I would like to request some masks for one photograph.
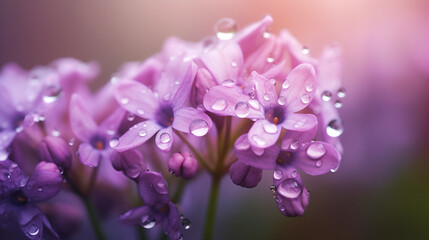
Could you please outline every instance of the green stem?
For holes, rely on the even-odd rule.
[[[219,158],[217,164],[217,170],[219,170],[222,166],[225,159],[228,151],[229,151],[229,146],[231,130],[231,126],[232,118],[229,116],[227,116],[225,122],[226,120],[226,128],[225,133],[223,137],[223,147],[221,148],[222,150],[220,153]]]
[[[90,202],[89,197],[88,199],[87,197],[82,199],[84,203],[86,209],[91,223],[95,233],[98,240],[102,240],[106,239],[101,229],[101,225],[100,227],[98,216],[97,216],[95,211]]]
[[[204,159],[200,154],[186,138],[186,137],[181,134],[180,132],[176,131],[175,132],[179,137],[191,150],[200,164],[204,166],[204,167],[210,171],[211,171],[211,169],[208,165],[204,160]]]
[[[179,185],[178,185],[175,193],[171,199],[171,200],[173,203],[177,203],[179,202],[185,187],[186,183],[186,182],[182,180],[183,181],[180,181]]]
[[[221,177],[214,175],[212,179],[212,185],[208,203],[207,210],[205,226],[203,237],[204,240],[210,240],[213,238],[213,234],[215,225],[216,212],[217,208],[217,202],[219,193],[219,189]]]

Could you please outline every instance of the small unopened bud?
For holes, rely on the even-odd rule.
[[[54,163],[58,166],[65,170],[69,169],[71,165],[72,154],[66,142],[61,138],[52,136],[48,136],[43,139],[43,141],[39,143],[38,148],[38,154],[40,161],[45,161]]]
[[[182,177],[185,179],[189,179],[193,177],[196,173],[198,166],[197,160],[189,153],[188,152],[184,152],[182,153],[174,153],[168,161],[168,165],[170,173],[178,177]]]
[[[234,183],[240,186],[248,188],[252,188],[256,186],[261,181],[262,177],[262,169],[256,168],[248,165],[238,160],[230,166],[229,172],[231,179]]]
[[[130,178],[134,179],[140,176],[140,174],[146,170],[146,166],[142,153],[135,149],[132,149],[127,151],[115,154],[114,157],[111,158],[112,162],[112,166],[118,171],[123,171],[124,174]]]

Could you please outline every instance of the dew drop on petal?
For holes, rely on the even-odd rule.
[[[127,115],[127,120],[129,121],[133,121],[135,119],[135,115],[132,113],[128,112]]]
[[[315,167],[321,167],[322,163],[322,160],[318,160],[315,165],[317,166]]]
[[[54,130],[51,132],[52,136],[58,137],[62,134],[57,130]]]
[[[286,89],[290,87],[290,80],[286,79],[285,80],[282,85],[282,88],[285,89]]]
[[[273,176],[275,180],[279,180],[283,177],[283,173],[282,170],[278,169],[276,169],[273,174]]]
[[[28,177],[24,177],[26,178],[23,178],[20,180],[19,185],[21,188],[25,186],[26,185],[29,178]]]
[[[147,136],[147,131],[143,129],[141,129],[138,131],[138,135],[141,137],[143,137]]]
[[[118,138],[112,138],[109,142],[109,146],[112,148],[114,148],[118,146],[119,145],[119,141]]]
[[[270,191],[273,193],[275,193],[276,189],[277,190],[276,186],[272,185],[270,187]]]
[[[232,67],[237,67],[237,62],[233,61],[231,63]]]
[[[340,98],[344,98],[346,96],[346,92],[345,88],[339,88],[337,92],[337,96]]]
[[[281,96],[278,98],[278,104],[281,105],[285,105],[286,101],[285,97]]]
[[[195,119],[197,120],[193,120],[189,126],[189,131],[190,131],[192,135],[199,137],[206,135],[208,133],[209,129],[208,123],[205,120],[201,119]]]
[[[52,103],[58,100],[60,97],[62,93],[62,90],[59,85],[49,85],[44,89],[43,96],[43,101],[46,103]]]
[[[295,142],[291,143],[290,148],[294,150],[295,150],[299,148],[299,142],[297,141],[293,141]]]
[[[191,228],[192,224],[190,220],[186,218],[185,218],[181,220],[181,223],[183,227],[187,230]]]
[[[264,32],[263,35],[264,38],[267,39],[269,38],[271,34],[268,32]]]
[[[252,151],[255,155],[260,156],[262,156],[264,154],[265,150],[264,148],[252,147]]]
[[[294,178],[290,178],[285,180],[279,185],[278,189],[277,187],[277,192],[281,195],[286,198],[293,199],[299,197],[302,192],[302,188],[300,184]]]
[[[169,134],[165,132],[161,134],[160,137],[160,142],[165,144],[166,143],[170,142],[171,138],[170,134]]]
[[[73,146],[75,143],[75,138],[71,138],[68,143],[69,146]]]
[[[323,144],[319,143],[312,143],[307,149],[306,153],[308,157],[312,158],[313,159],[318,159],[322,157],[326,154],[326,150]]]
[[[238,102],[235,106],[235,112],[236,116],[240,118],[244,118],[248,116],[250,111],[249,106],[246,102]]]
[[[321,95],[322,100],[326,102],[330,101],[332,97],[332,93],[331,92],[326,90],[327,91],[323,91]]]
[[[246,150],[250,148],[250,144],[247,138],[238,138],[240,139],[236,140],[235,144],[235,148],[238,150]]]
[[[305,93],[301,98],[302,102],[305,104],[309,103],[311,98],[309,94]]]
[[[237,30],[237,26],[236,21],[230,18],[223,18],[219,20],[218,21],[215,25],[215,29],[216,35],[220,40],[228,40],[233,38]]]
[[[39,232],[39,228],[35,225],[34,224],[32,225],[28,228],[28,234],[32,236],[36,236]]]
[[[335,120],[330,121],[327,126],[326,129],[326,133],[331,137],[336,137],[340,136],[343,132],[344,130],[341,121],[337,119],[333,119]]]
[[[266,61],[269,63],[273,63],[274,61],[274,56],[270,54],[267,58]]]
[[[336,100],[334,106],[337,108],[341,108],[343,104],[342,104],[341,100]]]
[[[253,141],[257,143],[256,144],[262,147],[263,147],[267,144],[265,140],[259,136],[257,135],[253,135],[252,138]]]
[[[246,102],[248,102],[250,106],[254,109],[259,110],[260,106],[259,101],[255,99],[250,99]]]
[[[314,88],[313,83],[307,83],[306,86],[306,91],[309,92],[313,91]]]
[[[304,46],[302,50],[302,53],[306,55],[310,53],[310,51],[308,47]]]
[[[154,227],[156,223],[156,219],[154,217],[145,215],[141,219],[142,224],[141,225],[146,229],[150,229]]]
[[[230,79],[227,79],[223,81],[221,85],[224,86],[228,87],[232,87],[236,85],[235,84],[234,80]]]
[[[42,187],[38,187],[37,189],[40,193],[41,191],[42,193],[43,189]]]
[[[274,124],[269,122],[267,122],[263,124],[263,128],[266,133],[273,134],[277,133],[278,130],[277,125]]]
[[[144,115],[144,113],[145,113],[143,109],[137,109],[137,113],[140,115]]]
[[[295,123],[294,128],[300,128],[306,124],[307,123],[307,119],[304,118],[300,120]]]
[[[292,177],[295,178],[298,176],[298,175],[296,170],[294,170],[291,174]]]
[[[222,111],[226,109],[227,105],[226,100],[222,98],[220,98],[215,101],[211,107],[214,110],[218,111]]]
[[[0,161],[4,161],[8,158],[9,154],[8,152],[4,150],[0,150]]]
[[[264,100],[269,101],[270,100],[270,96],[267,94],[266,94],[263,96]]]
[[[125,97],[123,97],[120,99],[120,103],[125,105],[126,104],[130,103],[129,102],[129,98]]]

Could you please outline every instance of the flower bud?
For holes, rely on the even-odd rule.
[[[238,160],[236,162],[232,164],[229,170],[229,173],[232,181],[236,184],[240,186],[248,188],[252,188],[256,186],[261,181],[262,177],[262,169],[256,168],[246,164]]]
[[[65,170],[69,169],[71,165],[71,161],[72,155],[70,150],[66,142],[61,138],[56,137],[52,136],[48,136],[43,139],[43,141],[39,143],[38,148],[38,154],[40,161],[54,162],[58,166]]]
[[[178,177],[182,177],[186,179],[189,179],[193,177],[196,173],[198,166],[197,160],[189,153],[187,152],[179,153],[181,152],[177,153],[174,153],[168,161],[169,172]]]
[[[127,177],[135,179],[136,178],[140,176],[140,174],[146,170],[146,165],[144,161],[143,156],[139,151],[135,149],[132,149],[127,151],[119,153],[110,159],[112,159],[112,166],[118,171],[123,171],[123,172]]]

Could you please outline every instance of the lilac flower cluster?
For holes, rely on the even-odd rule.
[[[341,108],[345,90],[341,86],[341,50],[336,46],[327,47],[319,60],[312,58],[307,49],[285,30],[276,35],[267,30],[273,20],[269,15],[239,31],[232,19],[221,19],[216,25],[216,35],[195,43],[173,38],[167,40],[161,52],[140,63],[128,63],[112,77],[111,81],[95,93],[89,91],[88,83],[98,75],[98,66],[94,63],[85,63],[72,59],[60,59],[47,66],[26,71],[13,64],[5,65],[0,74],[0,222],[1,227],[18,226],[28,239],[59,239],[55,224],[51,225],[47,218],[55,219],[55,212],[45,215],[43,210],[56,199],[60,191],[73,193],[83,201],[98,239],[105,239],[100,223],[101,207],[97,205],[97,194],[103,186],[120,192],[127,204],[119,210],[126,212],[119,217],[123,224],[142,226],[147,229],[159,226],[170,239],[182,239],[181,228],[188,229],[191,225],[178,206],[186,181],[206,171],[213,179],[207,214],[207,220],[204,238],[209,240],[212,236],[216,201],[220,181],[228,172],[233,183],[246,188],[255,187],[261,181],[263,170],[273,171],[273,184],[270,188],[281,213],[286,216],[302,216],[308,205],[310,196],[300,176],[299,170],[311,175],[321,175],[339,168],[343,149],[339,137],[344,130],[336,108]],[[132,189],[133,185],[137,186],[138,195]],[[124,201],[112,203],[124,205]]]

